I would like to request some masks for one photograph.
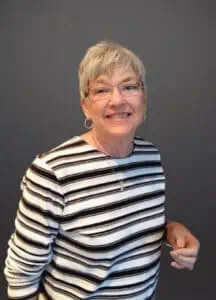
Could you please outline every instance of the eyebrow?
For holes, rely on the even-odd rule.
[[[134,76],[129,76],[125,78],[118,83],[122,83],[127,82],[129,81],[138,79]],[[96,80],[95,83],[98,83],[101,84],[99,83],[104,84],[109,84],[106,79],[98,79],[100,80]]]

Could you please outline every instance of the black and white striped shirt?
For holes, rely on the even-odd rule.
[[[37,155],[25,174],[21,183],[22,195],[20,200],[15,223],[15,231],[10,238],[8,253],[6,260],[5,273],[8,283],[8,294],[10,299],[24,299],[39,293],[39,299],[66,300],[73,299],[104,300],[109,299],[142,300],[153,299],[159,275],[161,246],[165,224],[165,177],[161,162],[159,151],[154,145],[138,137],[134,137],[134,149],[130,156],[123,158],[112,158],[100,152],[76,135],[71,139],[43,154]]]

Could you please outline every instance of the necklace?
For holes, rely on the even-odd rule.
[[[97,137],[93,134],[92,133],[92,137],[94,141],[94,142],[96,145],[96,146],[98,149],[99,150],[108,156],[111,157],[111,155],[107,152],[106,152],[102,146],[98,141],[96,138]]]
[[[97,137],[93,134],[92,133],[92,137],[97,148],[99,150],[105,154],[109,157],[111,157],[111,155],[105,151],[101,144],[100,144],[96,138]],[[124,190],[124,184],[123,180],[119,179],[117,180],[119,180],[120,190],[122,193]],[[114,171],[114,168],[110,165],[113,176],[114,174],[117,177]],[[108,162],[109,164],[109,161]]]

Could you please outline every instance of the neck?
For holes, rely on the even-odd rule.
[[[133,150],[133,139],[134,135],[133,135],[126,137],[121,137],[121,138],[99,134],[96,131],[92,130],[91,133],[91,138],[94,145],[98,150],[112,157],[124,158],[131,154]]]

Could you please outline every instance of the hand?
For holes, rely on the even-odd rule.
[[[173,249],[170,253],[170,254],[173,259],[171,266],[177,269],[184,269],[193,270],[198,257],[199,250],[200,246],[200,244],[196,237],[182,224],[175,222],[169,222],[166,227],[167,234],[166,236],[167,242],[171,245]]]

